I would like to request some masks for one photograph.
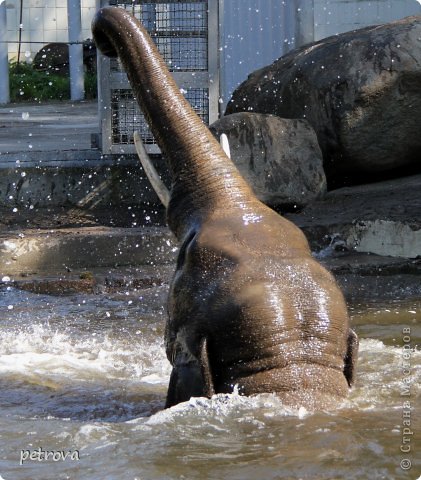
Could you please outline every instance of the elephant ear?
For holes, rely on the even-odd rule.
[[[355,378],[356,362],[357,362],[359,342],[357,334],[351,329],[349,330],[347,341],[347,350],[346,355],[344,361],[344,374],[350,387],[354,384]]]
[[[210,398],[215,392],[209,359],[207,343],[207,339],[203,339],[200,343],[199,358],[197,358],[190,353],[182,350],[175,351],[174,356],[171,360],[173,368],[170,378],[165,408],[169,408],[179,403],[187,401],[193,397],[205,397]]]
[[[207,340],[208,339],[204,338],[201,343],[200,348],[200,362],[203,379],[204,385],[204,394],[207,398],[211,398],[215,394],[215,390],[212,372],[211,369],[208,351]]]

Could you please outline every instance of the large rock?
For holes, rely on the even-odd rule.
[[[53,42],[42,47],[35,56],[33,62],[33,67],[39,71],[49,71],[55,74],[63,76],[69,76],[69,46],[66,44]],[[83,42],[83,61],[84,67],[88,73],[96,73],[96,48],[95,44],[92,40],[88,39]]]
[[[326,189],[326,181],[323,169],[322,155],[318,144],[316,134],[307,121],[284,119],[271,115],[265,115],[250,113],[239,113],[224,117],[213,124],[210,129],[217,138],[223,133],[227,135],[230,145],[232,159],[251,186],[258,197],[265,203],[274,207],[287,208],[295,206],[302,207],[325,193]]]
[[[242,111],[249,111],[272,114],[287,118],[306,118],[315,130],[323,153],[328,180],[338,181],[345,175],[352,175],[358,184],[364,182],[368,173],[384,172],[410,165],[417,170],[421,163],[421,16],[415,16],[381,26],[374,26],[328,38],[293,51],[278,60],[271,65],[255,72],[235,91],[227,109],[227,114]]]

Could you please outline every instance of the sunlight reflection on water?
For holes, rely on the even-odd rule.
[[[166,296],[166,286],[148,289],[136,296],[116,295],[108,298],[103,295],[74,295],[59,297],[36,295],[11,289],[0,291],[1,322],[0,327],[0,472],[5,480],[35,478],[128,479],[221,478],[228,475],[230,479],[281,478],[410,478],[400,467],[402,435],[403,328],[410,328],[411,352],[411,387],[409,399],[414,408],[420,397],[421,355],[419,350],[421,310],[419,302],[351,306],[352,322],[361,339],[357,383],[350,396],[337,411],[310,414],[285,408],[276,396],[267,394],[249,398],[233,395],[218,395],[210,399],[195,399],[163,412],[170,367],[166,359],[163,342],[165,315],[161,300]],[[80,453],[80,461],[41,462],[31,461],[19,466],[19,451],[39,447],[65,451],[77,449]],[[420,415],[411,416],[413,431],[421,431]]]

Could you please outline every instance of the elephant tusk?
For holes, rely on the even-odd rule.
[[[225,153],[228,157],[229,158],[231,158],[229,142],[227,135],[224,133],[222,133],[220,137],[220,144]]]
[[[142,140],[138,132],[136,130],[134,133],[134,142],[137,154],[148,179],[163,205],[167,208],[170,200],[170,192],[161,179],[144,147]]]
[[[151,161],[150,158],[145,149],[142,141],[138,132],[134,131],[134,142],[137,154],[144,170],[152,186],[163,205],[167,208],[170,199],[170,195],[169,191],[161,179]],[[227,135],[223,133],[220,137],[220,143],[226,155],[231,158],[229,142]]]

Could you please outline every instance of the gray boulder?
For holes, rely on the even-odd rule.
[[[307,121],[283,119],[275,116],[250,113],[239,113],[224,117],[212,124],[210,128],[212,132],[218,139],[222,133],[226,134],[229,140],[232,159],[251,186],[259,199],[270,206],[282,208],[301,207],[322,196],[326,191],[326,180],[323,168],[322,155],[317,140],[316,134]]]
[[[329,180],[337,181],[348,175],[354,178],[355,183],[364,183],[367,174],[376,174],[409,166],[416,171],[421,165],[421,15],[379,26],[374,26],[324,39],[291,52],[269,66],[255,72],[235,91],[226,111],[227,115],[242,111],[271,114],[286,118],[306,118],[315,130],[323,153],[326,174]]]

